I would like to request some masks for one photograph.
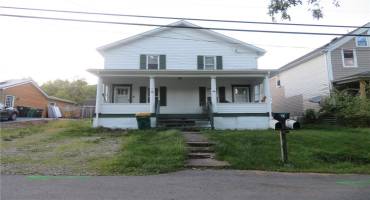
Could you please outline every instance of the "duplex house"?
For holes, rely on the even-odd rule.
[[[98,77],[96,105],[96,115],[94,119],[94,126],[101,126],[115,128],[137,128],[135,114],[139,112],[147,112],[151,113],[152,126],[180,125],[211,127],[219,129],[263,129],[268,128],[271,115],[271,110],[269,84],[269,70],[257,70],[257,59],[265,53],[263,49],[207,29],[201,29],[196,25],[182,20],[169,25],[169,27],[162,27],[100,47],[98,50],[104,58],[104,69],[93,69],[87,70]]]
[[[355,95],[359,95],[366,99],[366,89],[370,79],[370,33],[369,29],[370,23],[369,23],[351,32],[351,34],[364,35],[369,35],[369,36],[345,36],[333,39],[332,41],[285,65],[271,74],[270,83],[272,98],[272,112],[289,112],[292,117],[298,118],[302,116],[305,110],[310,109],[318,110],[324,97],[330,95],[330,92],[336,89],[340,90],[344,89],[348,89]]]

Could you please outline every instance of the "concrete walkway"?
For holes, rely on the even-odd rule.
[[[188,146],[187,148],[188,152],[188,159],[186,165],[186,167],[191,168],[225,168],[229,167],[229,163],[228,163],[224,161],[220,161],[215,159],[214,147],[213,143],[209,142],[207,138],[199,132],[183,132],[186,142]]]
[[[370,175],[332,175],[279,173],[252,171],[222,170],[187,170],[174,173],[151,176],[125,176],[75,177],[38,177],[16,176],[1,176],[1,200],[8,200],[116,200],[120,199],[129,200],[223,200],[229,199],[236,200],[271,200],[299,200],[304,199],[311,200],[369,200],[370,194]]]

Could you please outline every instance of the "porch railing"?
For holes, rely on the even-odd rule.
[[[150,105],[146,103],[103,103],[102,105],[101,103],[101,108],[100,113],[107,114],[134,114],[138,112],[149,112],[150,110]]]
[[[218,103],[217,106],[217,112],[220,113],[264,113],[268,112],[268,110],[267,103]]]

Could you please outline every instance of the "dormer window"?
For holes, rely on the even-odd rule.
[[[363,36],[358,36],[360,37],[356,37],[356,43],[357,47],[367,47],[369,46],[369,42],[367,37]]]
[[[346,67],[355,67],[357,66],[356,59],[356,55],[354,50],[352,49],[344,49],[342,50],[342,54],[343,66]]]

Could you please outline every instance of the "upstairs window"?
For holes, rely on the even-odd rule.
[[[356,60],[355,51],[352,49],[343,49],[342,52],[343,66],[346,67],[356,67],[357,63],[356,65]]]
[[[358,36],[360,37],[356,37],[356,43],[357,47],[367,47],[369,46],[368,42],[368,38],[363,36]]]
[[[161,69],[166,69],[166,55],[146,55],[142,54],[141,56],[140,54],[140,69],[156,70]]]
[[[158,69],[159,65],[159,55],[148,55],[147,58],[147,69]]]
[[[215,68],[215,62],[216,64],[215,58],[216,60],[215,56],[204,56],[204,69],[207,70],[214,70]]]
[[[218,70],[222,70],[223,68],[223,60],[222,56],[203,56],[199,55],[201,56],[197,56],[197,68],[200,70],[213,70],[217,69]]]

